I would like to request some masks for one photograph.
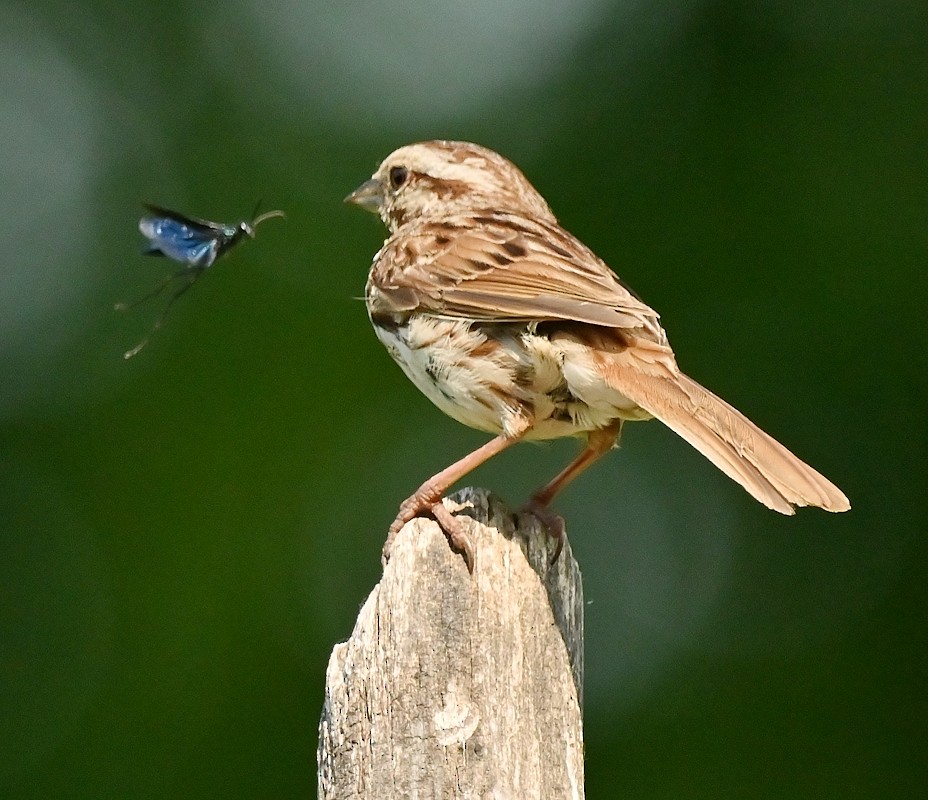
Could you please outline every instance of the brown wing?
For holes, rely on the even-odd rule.
[[[559,227],[510,215],[474,216],[407,228],[389,240],[376,259],[369,285],[369,298],[374,310],[389,313],[418,310],[445,316],[497,321],[572,320],[605,327],[642,328],[659,333],[658,314],[636,297],[592,251]]]

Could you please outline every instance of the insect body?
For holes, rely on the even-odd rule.
[[[152,334],[160,328],[172,304],[193,285],[199,277],[221,257],[245,238],[254,238],[257,225],[270,218],[286,216],[281,210],[270,211],[255,217],[250,221],[241,221],[235,224],[224,224],[187,216],[158,206],[145,204],[148,214],[139,220],[139,230],[149,241],[145,253],[151,255],[164,256],[184,265],[181,269],[165,277],[152,291],[130,304],[120,303],[116,305],[116,310],[126,310],[158,295],[175,280],[179,279],[184,282],[171,297],[149,334],[134,347],[124,354],[125,359],[133,357],[147,344]]]

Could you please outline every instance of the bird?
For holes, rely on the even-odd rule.
[[[463,524],[440,502],[447,489],[478,466],[517,442],[572,437],[584,439],[583,449],[561,472],[532,494],[526,508],[547,525],[559,553],[565,525],[550,507],[555,495],[618,443],[624,422],[659,419],[765,506],[787,516],[803,505],[841,513],[851,508],[845,493],[722,399],[680,370],[659,317],[600,257],[561,226],[545,200],[513,162],[486,147],[462,141],[430,140],[400,147],[385,158],[374,173],[344,200],[378,214],[390,233],[372,261],[365,289],[365,303],[375,333],[408,378],[444,413],[464,425],[494,435],[489,441],[422,483],[400,506],[383,549],[387,560],[395,537],[405,524],[419,515],[433,516],[472,569],[473,555]]]

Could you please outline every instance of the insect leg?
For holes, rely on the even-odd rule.
[[[127,311],[157,296],[174,280],[184,275],[190,271],[190,267],[185,267],[175,272],[167,275],[162,281],[158,283],[154,289],[131,303],[126,303],[122,302],[114,304],[114,309],[118,311]]]
[[[200,276],[204,270],[199,268],[192,272],[190,268],[186,268],[168,278],[174,278],[184,274],[189,274],[188,280],[171,297],[148,334],[135,346],[124,353],[124,359],[130,359],[143,349],[147,344],[152,336],[162,325],[170,309],[176,300],[180,298],[196,281]],[[165,287],[161,285],[159,291]]]

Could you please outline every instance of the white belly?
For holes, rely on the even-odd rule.
[[[536,335],[526,326],[508,325],[482,326],[464,321],[413,314],[406,325],[395,327],[374,326],[378,336],[411,381],[444,413],[469,427],[497,434],[522,428],[521,421],[528,420],[532,425],[525,439],[548,439],[574,435],[605,427],[618,418],[642,418],[641,410],[591,376],[578,379],[578,386],[571,386],[562,369],[563,353],[544,336]]]
[[[375,326],[377,335],[410,380],[445,414],[470,427],[494,433],[502,432],[502,420],[509,410],[502,393],[493,390],[493,386],[510,384],[510,375],[504,366],[489,358],[477,360],[472,354],[475,348],[485,342],[485,337],[469,329],[467,324],[414,316],[408,326],[393,330]]]

